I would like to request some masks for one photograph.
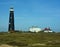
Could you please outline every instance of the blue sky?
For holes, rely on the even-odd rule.
[[[12,5],[14,7],[14,11],[15,23],[15,29],[18,30],[28,30],[29,27],[33,26],[37,26],[43,29],[46,27],[50,27],[53,31],[60,31],[60,19],[59,21],[60,17],[60,0],[0,0],[0,31],[7,31],[8,29],[9,15],[9,10]]]

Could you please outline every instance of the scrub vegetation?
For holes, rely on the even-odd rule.
[[[60,33],[47,33],[41,32],[37,33],[27,32],[18,32],[10,33],[4,32],[0,32],[0,45],[5,44],[13,46],[24,47],[60,47]]]

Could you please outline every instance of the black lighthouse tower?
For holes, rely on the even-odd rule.
[[[8,31],[13,32],[14,32],[15,28],[14,27],[14,10],[12,6],[10,9],[9,20],[9,24]]]

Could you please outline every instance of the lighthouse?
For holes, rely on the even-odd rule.
[[[10,32],[14,32],[15,31],[14,20],[14,10],[12,6],[10,9],[9,20],[9,24],[8,31]]]

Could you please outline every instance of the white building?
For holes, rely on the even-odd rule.
[[[41,31],[41,29],[37,27],[32,27],[28,30],[32,32],[37,32]]]
[[[48,32],[46,33],[50,32],[54,32],[49,28],[46,28],[45,27],[44,32]]]
[[[47,32],[52,32],[54,31],[47,30],[43,31],[49,33]]]

